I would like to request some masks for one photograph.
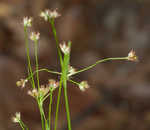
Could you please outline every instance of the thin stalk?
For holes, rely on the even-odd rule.
[[[23,124],[20,122],[19,123],[21,127],[23,129],[21,130],[25,130]]]
[[[27,129],[25,130],[29,130],[29,128],[24,124],[22,120],[20,120],[21,125],[25,128]]]
[[[42,126],[42,130],[44,130],[44,118],[41,112],[41,111],[40,109],[41,120]]]
[[[62,76],[61,76],[59,84],[59,87],[57,101],[56,110],[55,119],[55,123],[54,130],[58,129],[57,128],[58,118],[59,107],[60,103],[61,92],[62,88],[62,80],[63,80]]]
[[[60,63],[61,67],[62,70],[63,66],[62,68],[63,65],[63,62],[62,55],[60,50],[59,43],[56,32],[55,24],[54,23],[54,19],[49,19],[50,25],[51,23],[52,30],[54,37],[54,38],[56,42],[57,51],[59,56]],[[62,81],[63,79],[61,75],[60,81],[58,93],[57,103],[56,108],[55,123],[54,130],[58,129],[57,128],[58,116],[59,108],[61,93],[62,85]]]
[[[48,123],[45,117],[45,130],[48,130]]]
[[[98,60],[96,63],[89,66],[74,73],[70,75],[67,76],[70,76],[83,72],[88,70],[94,67],[98,64],[103,62],[115,60],[128,60],[128,57],[118,57],[114,58],[109,58]]]
[[[56,75],[61,75],[61,73],[59,72],[52,71],[48,69],[44,68],[42,69],[40,69],[33,72],[33,74],[26,78],[28,80],[32,78],[32,76],[33,76],[38,72],[45,71],[49,73],[58,74]]]
[[[67,81],[66,77],[63,81],[64,90],[65,104],[66,111],[67,115],[68,126],[68,130],[71,130],[71,121],[70,116],[69,105],[67,91]]]
[[[59,42],[57,36],[56,30],[54,22],[54,19],[50,19],[49,21],[51,25],[54,37],[54,38],[56,42],[57,51],[59,56],[61,67],[62,67],[63,62],[62,57],[61,50],[60,52]]]
[[[50,130],[50,127],[48,121],[46,120],[45,126],[45,130]]]
[[[50,93],[45,96],[44,97],[42,100],[43,103],[48,97],[49,97]]]
[[[79,83],[76,82],[70,79],[67,81],[69,81],[79,86]]]
[[[24,27],[25,38],[26,50],[27,57],[28,65],[29,72],[28,75],[33,75],[33,74],[31,66],[31,62],[30,58],[29,47],[28,36],[27,29],[28,28]],[[33,76],[31,76],[31,83],[33,88],[35,88],[35,84]]]
[[[67,79],[68,69],[70,57],[70,53],[68,54],[64,54],[63,70],[62,73],[63,80],[64,94],[65,102],[65,106],[67,117],[68,126],[68,130],[71,130],[71,121],[70,116],[69,105],[67,91]],[[71,48],[71,42],[68,43],[70,48]]]
[[[47,127],[47,122],[46,118],[43,107],[43,97],[41,97],[38,99],[37,100],[40,112],[42,125],[42,130],[46,129]],[[45,123],[45,127],[44,128],[44,123]],[[44,122],[44,121],[45,121],[45,122]]]
[[[51,129],[51,125],[50,127],[51,123],[51,117],[52,105],[52,99],[53,101],[52,96],[53,92],[51,92],[50,97],[49,110],[49,129]]]
[[[44,130],[44,119],[43,112],[42,108],[43,110],[41,102],[37,99],[38,105],[40,111],[41,121],[42,126],[42,130]]]
[[[38,63],[38,42],[36,40],[34,44],[35,48],[35,55],[36,69],[37,73],[36,74],[37,81],[38,89],[40,88],[39,78],[38,67],[39,66]]]

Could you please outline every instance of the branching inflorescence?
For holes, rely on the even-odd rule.
[[[79,73],[82,72],[86,71],[92,68],[98,64],[103,62],[115,60],[123,60],[134,61],[138,61],[138,59],[134,51],[132,49],[129,53],[128,56],[125,57],[107,58],[99,60],[95,63],[91,65],[80,70],[75,69],[75,68],[70,65],[70,63],[71,41],[59,43],[59,42],[56,31],[55,24],[55,19],[61,16],[56,10],[50,11],[52,10],[46,10],[42,12],[41,11],[40,15],[44,20],[50,23],[56,43],[57,50],[59,57],[61,68],[61,72],[56,72],[45,68],[39,69],[38,58],[38,41],[40,37],[40,33],[38,32],[33,32],[29,35],[27,30],[32,26],[32,21],[34,20],[30,17],[24,17],[23,22],[25,38],[26,50],[28,66],[27,67],[28,74],[27,78],[18,80],[15,85],[22,87],[20,88],[24,88],[26,83],[29,81],[31,84],[32,88],[28,91],[28,95],[32,96],[36,101],[38,105],[39,110],[41,117],[41,122],[42,130],[51,130],[51,109],[53,98],[53,93],[58,87],[58,94],[56,108],[55,115],[55,119],[54,130],[58,129],[57,128],[58,116],[60,100],[61,95],[62,91],[62,86],[63,88],[65,103],[65,107],[67,118],[68,126],[68,130],[71,130],[71,120],[70,116],[69,103],[67,93],[67,82],[69,82],[73,83],[78,86],[80,90],[84,92],[84,91],[90,87],[87,81],[82,81],[79,83],[75,81],[73,81],[70,77]],[[48,80],[48,84],[44,85],[40,85],[39,78],[39,72],[41,72],[42,71],[47,71],[45,72],[56,74],[60,76],[60,77],[59,81],[55,81],[54,79],[50,79]],[[33,71],[31,64],[29,48],[29,43],[28,39],[32,40],[34,42],[35,62],[36,69]],[[15,123],[19,123],[22,129],[23,130],[28,130],[28,127],[22,122],[20,112],[17,112],[15,116],[11,120]],[[44,101],[48,98],[49,98],[49,110],[48,115],[45,115],[45,114],[43,106]]]

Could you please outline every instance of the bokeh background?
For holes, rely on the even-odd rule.
[[[22,21],[23,16],[34,16],[34,23],[31,30],[40,31],[41,35],[39,46],[39,57],[40,67],[47,68],[54,70],[60,70],[56,50],[55,43],[49,24],[43,21],[39,16],[40,11],[47,8],[52,9],[58,8],[58,10],[62,16],[56,20],[56,25],[58,36],[60,41],[67,40],[71,40],[72,44],[71,65],[78,69],[82,68],[89,65],[102,58],[127,56],[128,52],[132,49],[134,49],[139,57],[140,62],[136,63],[125,61],[116,61],[100,64],[91,70],[81,73],[73,78],[77,81],[88,80],[91,87],[85,92],[81,92],[76,85],[69,84],[68,88],[73,130],[150,130],[150,57],[150,4],[149,0],[0,0],[0,130],[17,130],[21,129],[18,125],[11,122],[11,118],[15,113],[16,111],[20,111],[24,122],[33,130],[41,130],[40,121],[40,117],[36,103],[33,98],[27,95],[27,92],[30,88],[29,84],[25,89],[16,88],[16,81],[27,76],[25,48]],[[67,130],[67,125],[64,108],[64,102],[62,99],[59,120],[59,130]],[[47,83],[48,78],[60,78],[44,72],[40,72],[40,80],[41,84]],[[34,64],[33,45],[31,42],[31,57]],[[47,111],[48,100],[45,105],[45,111]],[[54,97],[54,102],[57,98],[57,91]],[[56,108],[54,103],[53,110]]]

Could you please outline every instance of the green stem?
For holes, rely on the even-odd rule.
[[[67,115],[68,126],[68,130],[71,130],[71,121],[70,116],[69,105],[67,91],[67,81],[66,77],[63,81],[64,90],[65,104],[66,111]]]
[[[55,123],[54,130],[58,129],[57,128],[58,118],[59,107],[60,103],[61,92],[62,88],[62,80],[63,80],[62,76],[61,76],[59,84],[58,96],[57,99],[56,112],[55,119]]]
[[[29,77],[31,75],[33,75],[32,68],[31,67],[31,63],[29,49],[29,45],[28,38],[27,27],[24,27],[25,39],[26,47],[26,51],[28,64],[29,74],[28,73]],[[35,84],[33,76],[31,76],[31,79],[32,87],[35,88]]]
[[[42,126],[42,130],[44,130],[44,121],[43,108],[40,100],[37,99],[38,105],[40,112],[41,120]]]
[[[23,130],[25,130],[23,125],[21,121],[19,123],[22,129]]]
[[[51,117],[52,105],[52,96],[53,92],[51,92],[50,97],[49,110],[49,129],[51,129],[51,125],[50,127],[51,123]]]
[[[63,67],[62,72],[63,82],[64,92],[65,102],[65,106],[67,117],[68,126],[68,130],[71,130],[71,121],[70,116],[69,105],[67,91],[67,80],[68,68],[70,57],[70,52],[69,54],[65,54],[64,57]],[[68,43],[68,44],[71,49],[71,42]]]
[[[43,97],[42,102],[43,102],[49,97],[50,93],[48,94],[47,95]]]
[[[39,78],[38,67],[39,66],[38,63],[38,42],[36,40],[34,46],[35,44],[35,58],[36,64],[36,68],[37,74],[36,72],[37,76],[36,74],[37,81],[38,89],[40,88]]]
[[[59,72],[52,71],[45,68],[41,69],[40,69],[33,72],[33,74],[26,78],[28,80],[34,76],[37,72],[46,71],[46,72],[56,74],[61,75],[61,73]]]
[[[44,118],[41,112],[41,111],[40,109],[41,120],[42,126],[42,130],[44,130]]]
[[[79,73],[82,72],[86,71],[94,67],[98,64],[103,62],[115,60],[128,60],[128,57],[118,57],[114,58],[108,58],[100,60],[99,59],[96,63],[89,66],[74,73],[70,75],[67,76],[71,76]]]
[[[67,81],[69,81],[77,85],[78,87],[79,85],[80,84],[70,79]]]
[[[23,128],[23,129],[26,128],[26,130],[29,130],[29,128],[24,124],[22,120],[19,121],[21,122],[19,122]]]
[[[54,37],[55,41],[56,41],[56,45],[59,57],[61,66],[62,66],[63,63],[62,56],[59,45],[59,42],[57,37],[56,30],[54,22],[54,19],[50,19],[49,21],[51,25]]]

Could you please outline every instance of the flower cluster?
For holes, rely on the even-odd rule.
[[[29,95],[35,98],[43,97],[48,94],[49,90],[49,87],[45,87],[44,85],[41,85],[39,89],[35,88],[31,90],[28,91],[28,95]]]
[[[48,82],[47,86],[49,87],[51,92],[55,90],[59,85],[59,82],[58,82],[53,79],[49,79]]]
[[[25,79],[21,79],[15,83],[17,84],[15,85],[23,87],[24,88],[26,83],[31,80],[31,83],[32,89],[27,92],[28,94],[29,95],[36,99],[41,117],[42,130],[46,129],[50,129],[52,127],[51,120],[52,114],[53,92],[55,89],[59,87],[57,102],[56,109],[55,124],[54,129],[58,128],[57,127],[59,106],[61,97],[61,92],[62,86],[64,87],[65,107],[67,115],[68,127],[70,130],[71,128],[71,122],[69,109],[69,105],[67,93],[67,83],[68,81],[77,85],[79,89],[83,92],[90,87],[87,81],[82,81],[79,83],[73,80],[71,76],[88,70],[92,68],[98,64],[106,61],[117,60],[119,60],[138,61],[138,57],[136,56],[135,51],[131,50],[126,57],[106,58],[107,59],[98,60],[96,63],[77,71],[74,67],[70,66],[70,59],[71,45],[71,41],[66,42],[58,43],[59,39],[57,37],[55,25],[55,18],[57,18],[61,16],[57,11],[57,9],[53,10],[47,10],[41,12],[40,15],[45,21],[48,21],[52,28],[53,35],[56,42],[57,50],[59,55],[61,67],[61,72],[58,72],[52,71],[48,69],[39,69],[38,60],[38,54],[37,56],[38,51],[37,44],[40,37],[40,33],[38,32],[31,32],[31,34],[29,38],[36,44],[34,44],[35,60],[35,64],[36,66],[35,71],[33,70],[30,62],[32,58],[30,56],[30,49],[28,45],[29,44],[28,37],[28,27],[32,27],[32,18],[30,17],[24,17],[23,21],[25,37],[26,49],[27,56],[28,62],[28,77]],[[42,71],[45,71],[51,73],[60,75],[60,82],[53,79],[48,79],[48,84],[44,85],[38,85],[40,84],[39,73],[37,73]],[[28,130],[28,127],[22,122],[20,112],[16,112],[15,116],[11,118],[14,123],[19,123],[21,127],[23,130],[27,129]],[[44,102],[49,96],[49,110],[46,112],[49,116],[45,115]]]
[[[23,19],[23,23],[24,27],[31,27],[32,25],[32,17],[24,17]]]
[[[16,112],[14,117],[12,117],[12,122],[17,123],[19,123],[21,119],[21,117],[20,112]]]
[[[71,50],[71,49],[68,44],[64,41],[63,43],[59,44],[61,51],[65,54],[69,54]]]
[[[25,86],[25,84],[29,81],[26,79],[20,79],[20,80],[16,82],[16,84],[19,88],[21,86],[23,89]]]
[[[53,10],[47,10],[49,9],[46,10],[41,12],[40,15],[43,19],[44,18],[45,21],[48,21],[49,19],[53,19],[57,18],[61,16],[57,11],[57,9]]]
[[[35,33],[37,32],[32,32],[30,36],[30,39],[35,42],[39,40],[40,36],[40,33],[39,32]]]
[[[73,75],[76,71],[76,69],[69,65],[68,68],[68,76],[69,76]]]
[[[128,57],[127,57],[129,61],[138,61],[138,57],[136,55],[135,51],[133,49],[128,53]]]
[[[82,81],[81,83],[80,81],[79,87],[81,91],[84,91],[90,87],[87,82],[88,81]]]
[[[41,85],[39,89],[35,88],[31,90],[28,91],[28,95],[33,96],[31,97],[37,98],[41,97],[42,98],[46,96],[49,92],[50,91],[51,92],[55,90],[59,85],[59,82],[54,81],[56,80],[51,79],[49,80],[47,85]]]

